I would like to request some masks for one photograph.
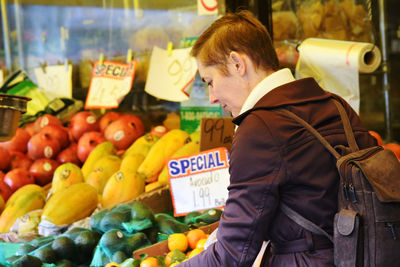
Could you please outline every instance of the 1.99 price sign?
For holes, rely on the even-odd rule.
[[[229,155],[226,148],[216,148],[216,149],[205,151],[191,156],[170,160],[167,165],[170,179],[170,189],[173,202],[175,216],[181,216],[193,211],[198,211],[213,208],[219,208],[224,207],[228,196],[229,174],[228,170],[229,166]]]

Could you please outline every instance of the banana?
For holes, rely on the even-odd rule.
[[[173,129],[168,132],[159,139],[151,148],[143,162],[139,167],[137,171],[139,176],[141,177],[148,183],[156,181],[159,173],[162,169],[166,161],[180,148],[186,143],[190,140],[188,133],[182,130],[178,129]]]
[[[171,159],[187,156],[192,154],[199,153],[200,151],[200,146],[199,142],[191,141],[183,146],[172,155]],[[162,170],[158,177],[158,181],[160,184],[165,185],[169,183],[168,169],[166,164]]]
[[[86,178],[85,182],[95,187],[99,194],[102,194],[104,187],[109,179],[115,172],[119,170],[122,160],[116,155],[110,154],[106,155],[95,163],[93,169]]]
[[[88,157],[84,163],[81,169],[84,177],[86,178],[88,175],[93,169],[94,164],[101,158],[105,156],[107,154],[116,154],[117,151],[115,147],[111,142],[107,141],[96,146],[90,153]]]
[[[146,156],[148,152],[150,149],[150,147],[158,141],[159,137],[153,134],[148,133],[140,137],[126,150],[122,156],[122,158],[124,158],[130,154],[135,153],[135,154],[140,153]]]

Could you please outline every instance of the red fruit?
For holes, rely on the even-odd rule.
[[[10,196],[11,196],[12,192],[9,186],[4,182],[4,178],[5,174],[4,173],[0,171],[0,194],[5,202],[7,201]]]
[[[35,133],[37,133],[43,128],[48,125],[55,125],[62,126],[62,122],[56,117],[52,115],[48,114],[45,114],[40,117],[34,122],[34,129]]]
[[[169,131],[165,126],[162,125],[158,125],[156,126],[151,129],[150,133],[155,135],[159,137],[163,136],[163,135]]]
[[[114,121],[118,119],[123,115],[117,112],[109,112],[102,116],[99,122],[100,131],[103,133],[108,125],[110,124]]]
[[[398,159],[400,160],[400,145],[395,143],[388,143],[382,146],[384,147],[384,148],[392,150]]]
[[[41,158],[55,158],[60,151],[60,144],[57,140],[52,138],[48,133],[38,133],[31,137],[31,138],[28,143],[28,155],[31,159],[35,160]]]
[[[371,135],[377,140],[377,144],[380,146],[384,145],[383,144],[383,141],[381,137],[377,132],[370,130],[369,133]]]
[[[32,161],[27,154],[25,154],[19,151],[12,151],[10,152],[11,158],[10,167],[11,171],[13,169],[19,168],[27,170],[29,170],[30,166],[32,165]]]
[[[12,192],[14,192],[21,187],[28,184],[33,184],[34,182],[34,178],[30,173],[28,170],[21,169],[17,168],[6,173],[4,177],[4,181],[10,188]]]
[[[75,141],[78,141],[82,135],[86,132],[95,131],[99,131],[99,123],[95,115],[88,111],[83,111],[76,113],[71,119],[69,126],[69,132],[70,130],[72,136]]]
[[[82,135],[78,142],[77,153],[77,155],[79,159],[82,163],[86,160],[90,153],[97,145],[106,141],[106,140],[102,133],[94,131],[92,132],[87,132]]]
[[[132,114],[127,114],[120,117],[132,124],[137,129],[139,136],[139,137],[143,135],[145,131],[144,125],[143,122],[140,117],[137,116]]]
[[[60,152],[57,157],[57,161],[61,164],[67,163],[68,162],[73,163],[78,166],[82,165],[77,155],[77,144],[75,143],[71,143],[70,146]]]
[[[124,150],[128,148],[137,138],[143,135],[144,131],[143,124],[137,121],[137,119],[133,119],[129,117],[124,116],[119,119],[113,122],[106,128],[105,132],[105,136],[107,140],[114,144],[115,147],[119,150]]]
[[[40,133],[46,133],[52,137],[50,138],[52,138],[58,141],[60,144],[61,149],[66,148],[69,144],[70,140],[69,142],[68,130],[62,126],[54,125],[48,125],[46,126],[40,130]]]
[[[0,142],[0,146],[8,150],[9,151],[19,151],[25,153],[27,150],[27,144],[31,136],[30,135],[27,131],[22,128],[17,128],[16,132],[12,139],[8,141],[2,142]]]
[[[11,158],[10,154],[8,150],[2,147],[0,147],[0,170],[8,170],[10,164]]]
[[[51,182],[53,177],[53,174],[55,170],[60,164],[55,160],[43,158],[34,161],[29,170],[29,171],[33,176],[36,184],[43,186]]]
[[[29,133],[30,136],[33,136],[35,133],[34,126],[34,122],[30,123],[24,126],[24,130]]]

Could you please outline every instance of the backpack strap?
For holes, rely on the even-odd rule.
[[[342,156],[326,141],[326,139],[308,123],[298,116],[292,112],[288,110],[284,109],[280,109],[275,111],[281,114],[293,119],[300,123],[302,125],[314,135],[336,159],[338,159]]]
[[[311,232],[319,235],[323,235],[326,236],[333,244],[333,237],[330,235],[320,227],[315,224],[302,216],[285,204],[281,202],[280,204],[280,208],[282,212],[299,225],[303,227],[305,229]]]
[[[344,129],[348,144],[352,152],[355,152],[359,150],[359,148],[356,142],[353,131],[351,126],[350,121],[346,112],[343,106],[338,100],[334,99],[332,99],[338,110],[344,127]]]

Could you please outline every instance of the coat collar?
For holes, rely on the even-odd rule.
[[[313,78],[305,78],[303,79],[297,80],[277,87],[263,96],[255,105],[253,108],[241,114],[233,119],[233,123],[239,125],[248,114],[255,110],[260,109],[269,109],[281,107],[287,105],[299,104],[307,102],[317,101],[329,98],[333,95],[332,94],[322,89],[318,84]]]

